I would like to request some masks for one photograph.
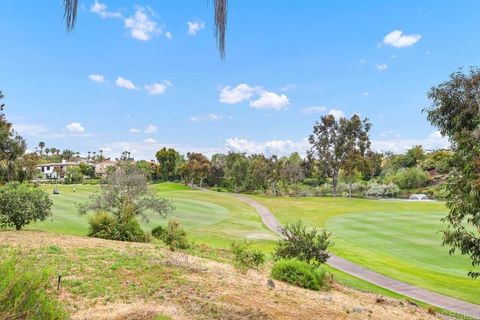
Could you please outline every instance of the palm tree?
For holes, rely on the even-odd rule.
[[[43,153],[43,149],[45,146],[45,142],[39,142],[39,145],[38,145],[40,149],[40,155],[44,154]]]
[[[215,30],[214,32],[221,59],[224,60],[225,54],[225,37],[227,21],[227,4],[228,0],[214,0],[214,20]],[[76,21],[78,5],[78,0],[64,0],[64,16],[65,18],[67,31],[73,31]]]
[[[46,148],[45,150],[46,156],[47,154],[47,157],[50,152],[50,148]]]

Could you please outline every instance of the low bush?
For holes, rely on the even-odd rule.
[[[250,242],[245,241],[238,243],[232,242],[231,249],[234,256],[233,261],[234,266],[241,271],[245,272],[249,269],[256,269],[265,263],[265,255],[261,252],[252,248]]]
[[[365,193],[367,197],[397,197],[400,191],[399,187],[395,184],[391,183],[387,184],[379,184],[374,182],[369,184],[367,189]]]
[[[148,242],[148,237],[142,229],[137,220],[133,217],[124,221],[120,221],[111,214],[103,212],[98,212],[89,219],[89,229],[88,236],[93,237],[113,240],[133,242]]]
[[[0,261],[0,319],[44,320],[60,320],[69,319],[68,315],[58,302],[47,293],[50,288],[49,280],[51,279],[51,273],[47,268],[32,267],[31,263],[23,262],[15,256]]]
[[[281,232],[285,238],[279,241],[274,253],[274,260],[295,258],[299,260],[304,261],[315,266],[325,263],[329,257],[327,249],[332,243],[329,239],[332,234],[325,230],[321,230],[316,228],[308,228],[299,220],[296,224],[288,224],[282,228]]]
[[[271,275],[274,279],[292,284],[301,287],[318,291],[324,286],[325,270],[320,267],[316,268],[308,263],[297,259],[293,259],[283,260],[283,259],[276,262],[272,268]]]
[[[103,212],[99,212],[94,214],[93,216],[89,218],[89,229],[88,236],[93,237],[107,239],[111,239],[116,222],[116,220],[114,216],[108,213]]]
[[[175,220],[170,220],[165,228],[161,226],[158,226],[151,230],[152,236],[159,239],[169,246],[170,250],[173,251],[176,249],[185,249],[189,248],[189,244],[187,239],[185,230],[181,226],[179,222]]]
[[[160,226],[155,227],[151,230],[151,234],[153,237],[161,240],[165,232],[165,228],[163,226],[159,225]]]

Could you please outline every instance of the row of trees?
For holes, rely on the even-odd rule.
[[[88,151],[84,158],[77,150],[77,152],[67,149],[62,150],[58,148],[54,147],[46,147],[45,142],[41,141],[35,149],[35,154],[39,155],[39,161],[42,162],[48,161],[49,162],[59,162],[62,160],[73,161],[86,160],[90,162],[97,163],[106,160],[103,154],[103,150],[95,151]]]

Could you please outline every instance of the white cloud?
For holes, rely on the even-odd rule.
[[[375,65],[376,69],[380,71],[384,71],[384,70],[388,69],[388,65],[385,63],[381,63],[383,64],[377,64]]]
[[[337,120],[346,116],[344,114],[343,111],[336,109],[332,109],[327,113],[330,115],[331,115]]]
[[[48,132],[49,131],[44,125],[38,124],[14,124],[13,127],[14,130],[22,135],[38,136]]]
[[[428,136],[431,138],[434,139],[443,139],[443,137],[440,131],[436,131],[432,133]]]
[[[150,85],[145,85],[145,89],[147,90],[148,94],[153,95],[158,95],[162,94],[166,91],[167,87],[172,86],[172,84],[170,81],[166,80],[165,80],[161,83],[154,83]]]
[[[150,18],[146,9],[142,7],[140,7],[136,10],[134,15],[128,18],[124,19],[125,28],[130,29],[131,36],[139,40],[144,41],[149,41],[154,34],[161,34],[163,30],[159,27],[157,23]]]
[[[103,18],[107,18],[111,17],[116,18],[120,18],[122,17],[120,13],[118,12],[109,12],[106,5],[97,1],[95,1],[94,4],[91,5],[90,10],[92,12],[97,14]]]
[[[284,94],[279,95],[273,92],[264,91],[260,93],[260,97],[256,100],[250,101],[250,106],[255,108],[262,109],[269,109],[280,110],[284,108],[289,105],[288,97]]]
[[[146,143],[157,143],[158,141],[152,138],[148,138],[143,141]]]
[[[203,21],[197,20],[195,21],[191,21],[187,22],[188,28],[188,34],[191,35],[195,35],[201,30],[205,28],[205,24]]]
[[[363,63],[362,64],[367,62],[365,61],[367,60],[363,59],[358,60],[361,62],[359,63]]]
[[[272,140],[264,142],[258,142],[250,140],[243,139],[235,137],[226,140],[226,147],[228,151],[241,152],[245,152],[249,154],[258,153],[262,153],[268,156],[275,155],[283,156],[291,154],[293,152],[298,152],[304,154],[309,145],[306,139],[298,142],[294,142],[290,140]]]
[[[250,86],[245,83],[241,83],[235,87],[227,86],[223,88],[220,93],[220,102],[229,104],[233,104],[241,102],[247,100],[249,100],[252,96],[258,89]]]
[[[80,124],[82,123],[74,122],[69,124],[66,127],[67,130],[73,133],[81,133],[85,132],[85,128]]]
[[[284,94],[278,94],[274,92],[264,90],[262,87],[258,86],[252,87],[245,83],[241,83],[235,87],[226,86],[221,89],[220,94],[219,101],[223,103],[234,104],[249,100],[250,107],[261,109],[269,109],[280,110],[289,105],[289,98]]]
[[[326,107],[322,106],[311,106],[313,107],[309,107],[302,110],[301,112],[304,114],[320,113],[326,111],[327,109]]]
[[[155,125],[151,124],[147,126],[144,131],[146,133],[154,133],[158,131],[158,129]]]
[[[137,128],[130,128],[129,131],[131,133],[139,133],[141,130]]]
[[[408,47],[413,45],[418,42],[421,38],[421,34],[415,34],[407,35],[402,32],[404,31],[399,30],[395,30],[387,34],[383,39],[383,44],[398,48]]]
[[[369,94],[369,92],[363,92],[362,95],[364,96],[368,96]]]
[[[189,120],[192,121],[198,122],[207,121],[215,121],[220,120],[223,118],[222,116],[211,113],[210,113],[206,115],[194,116],[189,117]]]
[[[171,32],[167,31],[166,33],[165,31],[165,37],[170,40],[174,37],[173,36]]]
[[[130,80],[126,79],[122,77],[117,77],[116,81],[116,85],[123,88],[131,90],[136,89],[137,89],[136,85]]]
[[[105,77],[103,75],[99,74],[90,74],[88,77],[91,81],[101,83],[105,83],[106,81]]]

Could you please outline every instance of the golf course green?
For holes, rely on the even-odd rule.
[[[330,249],[337,255],[390,277],[447,295],[475,303],[480,303],[480,281],[469,278],[466,273],[473,268],[466,257],[458,255],[449,255],[448,248],[441,246],[441,230],[446,227],[440,220],[447,212],[443,202],[427,202],[335,198],[298,198],[284,197],[274,198],[255,196],[253,198],[266,206],[274,213],[281,223],[289,223],[300,219],[306,224],[325,228],[333,233],[335,245]]]
[[[181,184],[169,183],[153,184],[159,196],[172,200],[175,207],[174,212],[165,219],[152,213],[147,214],[149,221],[140,221],[143,228],[149,230],[158,225],[164,225],[171,219],[177,219],[186,230],[190,239],[216,247],[229,247],[232,240],[240,240],[247,239],[254,242],[259,246],[270,245],[277,237],[263,225],[260,218],[254,209],[230,195],[223,193],[205,192],[191,189]],[[85,236],[88,232],[88,218],[93,214],[79,215],[76,205],[83,202],[88,201],[89,195],[100,191],[100,186],[80,185],[58,185],[60,194],[53,196],[54,185],[43,185],[42,187],[50,193],[54,204],[52,217],[46,221],[30,224],[27,229],[44,230],[59,234],[68,234]]]

